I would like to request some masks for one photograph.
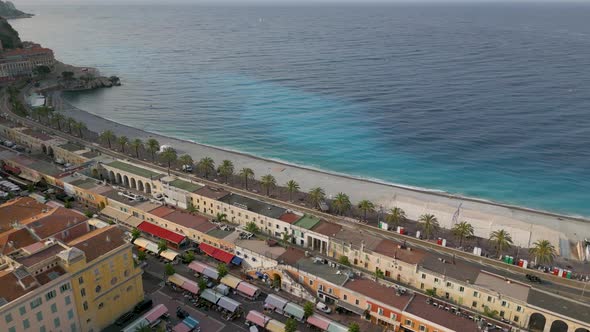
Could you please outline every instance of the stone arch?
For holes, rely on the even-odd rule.
[[[124,186],[129,187],[130,185],[129,181],[129,177],[126,175],[124,175],[123,178],[123,182]]]
[[[47,150],[47,154],[51,156],[55,155],[54,154],[54,152],[51,146],[48,146]]]
[[[116,183],[118,184],[122,184],[122,178],[120,173],[116,173]]]
[[[48,151],[46,145],[42,144],[41,145],[41,146],[43,154],[48,154]]]
[[[92,176],[95,178],[100,178],[98,177],[102,175],[98,173],[100,172],[95,168],[93,168],[91,172],[92,172]]]
[[[539,313],[533,313],[530,318],[529,321],[528,327],[531,331],[540,332],[544,331],[546,320],[545,316]]]
[[[574,331],[576,332],[590,332],[588,329],[583,328],[579,328]]]
[[[151,185],[148,183],[146,183],[145,186],[145,192],[149,194],[150,192],[151,194]]]
[[[111,183],[115,183],[116,179],[115,175],[113,171],[109,171],[108,174],[108,178]]]
[[[135,178],[131,177],[130,180],[130,187],[133,189],[137,189],[137,186]]]
[[[142,181],[140,180],[138,180],[137,183],[137,190],[142,191],[142,193],[145,189]]]
[[[550,330],[550,332],[567,332],[569,327],[568,326],[566,323],[560,320],[555,320],[552,324]]]

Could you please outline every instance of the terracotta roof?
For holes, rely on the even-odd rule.
[[[440,308],[438,308],[426,302],[427,298],[426,296],[417,293],[408,306],[405,311],[422,318],[426,321],[429,321],[452,330],[464,332],[478,331],[477,323],[467,318],[462,317]],[[436,300],[438,302],[442,302],[437,300]]]
[[[28,256],[16,259],[16,261],[26,267],[29,267],[53,257],[57,254],[65,249],[65,248],[58,244],[53,244],[43,249]]]
[[[342,230],[342,226],[332,223],[324,221],[320,221],[316,226],[312,228],[312,231],[321,234],[332,237],[333,236],[338,233]]]
[[[4,231],[13,228],[9,225],[14,222],[20,222],[26,219],[28,219],[43,212],[43,210],[49,208],[44,204],[40,203],[34,199],[29,197],[24,197],[9,201],[2,205],[0,205],[0,217],[0,231]]]
[[[205,186],[193,192],[201,196],[209,198],[216,200],[218,200],[223,197],[228,195],[230,193],[221,188],[206,186]]]
[[[390,257],[394,257],[397,259],[410,264],[417,264],[421,262],[425,255],[423,251],[412,248],[405,248],[401,248],[401,244],[390,240],[383,240],[372,250],[383,255]],[[407,250],[411,249],[411,251]]]
[[[282,261],[286,264],[294,266],[299,260],[305,257],[305,252],[301,250],[291,247],[290,247],[286,249],[286,250],[282,255],[277,258],[277,261]]]
[[[19,49],[10,50],[6,51],[1,54],[2,57],[16,56],[25,55],[29,55],[29,56],[33,55],[44,54],[53,54],[53,52],[51,49],[40,47],[33,47],[29,48]]]
[[[54,267],[49,269],[42,272],[42,273],[38,274],[35,276],[38,282],[42,285],[44,285],[50,282],[56,278],[65,274],[66,274],[66,271],[60,266],[56,266]]]
[[[403,310],[411,299],[411,295],[408,294],[399,296],[395,296],[395,289],[380,284],[372,280],[366,279],[355,279],[347,282],[344,286],[346,288],[366,296],[368,301],[372,300],[380,302],[386,305],[390,306],[399,310]]]
[[[86,257],[86,261],[89,262],[109,252],[126,244],[127,243],[124,239],[124,232],[116,227],[115,224],[107,227],[95,230],[84,235],[70,242],[69,245],[77,248],[83,251]]]
[[[193,215],[187,212],[180,210],[175,210],[175,211],[165,216],[164,219],[168,220],[176,224],[189,228],[193,228],[195,229],[200,226],[206,223],[209,223],[208,218],[200,215]]]
[[[58,207],[42,215],[36,216],[28,220],[23,221],[24,226],[25,225],[35,232],[36,235],[43,239],[47,238],[86,221],[88,218],[84,215],[74,210]]]
[[[355,230],[344,228],[341,231],[335,234],[334,238],[340,240],[335,242],[341,242],[351,244],[356,248],[359,248],[363,244],[366,249],[370,250],[374,250],[377,246],[383,239],[370,234],[362,230],[356,229]]]
[[[296,222],[303,217],[290,212],[286,212],[288,213],[283,214],[279,219],[290,224],[292,224]]]
[[[24,285],[33,286],[25,290],[19,283],[19,280],[15,274],[11,270],[10,272],[6,272],[2,275],[0,275],[0,283],[3,287],[0,287],[0,298],[2,298],[8,302],[10,302],[28,293],[39,286],[35,284],[36,280],[30,276],[25,277],[25,278],[21,280],[27,284]]]
[[[25,228],[17,230],[15,229],[4,232],[0,236],[0,253],[6,255],[20,248],[25,247],[38,242],[38,239],[34,237],[28,229]]]
[[[173,213],[175,210],[166,206],[162,205],[150,211],[149,212],[149,213],[162,218],[169,214]]]

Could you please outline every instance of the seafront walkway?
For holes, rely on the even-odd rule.
[[[480,268],[510,278],[526,282],[525,274],[533,274],[543,279],[544,283],[534,285],[539,289],[584,302],[590,302],[590,289],[586,292],[587,283],[569,279],[561,278],[532,269],[523,269],[517,266],[506,264],[498,260],[475,255],[452,248],[439,246],[435,243],[377,228],[373,226],[356,223],[313,209],[267,197],[262,195],[220,183],[203,179],[194,175],[189,175],[178,170],[170,169],[171,173],[177,176],[191,179],[205,184],[223,188],[229,191],[252,197],[258,200],[264,201],[298,211],[317,216],[325,220],[339,224],[343,226],[372,234],[382,238],[394,240],[398,242],[404,242],[408,245],[423,249],[429,252],[447,255],[456,259],[460,259],[472,264],[476,264]],[[88,145],[104,154],[114,158],[125,159],[137,164],[167,173],[167,168],[128,156],[123,154],[103,147],[99,145],[54,129],[32,120],[20,117],[9,111],[7,94],[3,91],[0,96],[0,109],[14,121],[29,127],[33,127],[82,145]]]

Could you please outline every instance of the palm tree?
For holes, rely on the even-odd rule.
[[[390,211],[389,215],[387,215],[386,220],[387,222],[392,224],[394,228],[402,224],[406,219],[406,215],[404,210],[398,207],[393,207]]]
[[[230,176],[234,175],[234,167],[233,163],[229,160],[223,160],[221,165],[218,168],[218,173],[225,178],[225,182],[227,183]]]
[[[107,144],[109,149],[113,148],[112,147],[111,144],[116,138],[115,134],[110,130],[107,130],[100,134],[100,136],[101,140],[105,141]]]
[[[439,224],[437,218],[432,214],[424,214],[419,217],[419,219],[420,225],[424,234],[428,240],[439,228]]]
[[[166,240],[162,239],[157,243],[158,250],[158,254],[159,254],[164,251],[168,249],[167,243]]]
[[[168,148],[165,148],[161,155],[162,160],[167,163],[168,167],[168,175],[170,175],[170,172],[171,164],[177,160],[177,154],[176,150],[170,147],[166,147]]]
[[[459,246],[462,247],[462,243],[465,238],[469,238],[473,236],[474,234],[474,229],[472,225],[464,221],[455,225],[452,230],[453,234],[460,239],[460,241]]]
[[[227,215],[224,213],[217,213],[215,218],[216,222],[222,223],[223,222],[227,222]]]
[[[345,194],[341,192],[337,194],[332,203],[333,206],[336,212],[341,215],[348,211],[352,206],[349,197]]]
[[[506,231],[502,229],[493,232],[490,234],[489,241],[493,243],[495,248],[496,248],[496,253],[499,257],[500,256],[504,250],[510,248],[513,242],[511,238],[511,235]]]
[[[32,116],[37,116],[37,121],[40,122],[41,122],[41,113],[39,108],[34,108],[32,111]]]
[[[259,232],[259,229],[255,222],[248,222],[245,227],[245,230],[248,232],[255,234]]]
[[[151,332],[152,330],[152,328],[146,323],[142,323],[144,324],[141,324],[134,329],[134,332]]]
[[[72,129],[74,125],[75,127],[76,122],[77,121],[73,118],[69,117],[67,118],[68,132],[70,134],[72,134]]]
[[[133,150],[134,149],[136,156],[137,159],[139,159],[139,149],[143,147],[143,142],[141,139],[137,138],[130,142],[130,146]]]
[[[139,229],[135,228],[134,227],[131,233],[132,237],[132,241],[133,241],[140,237],[141,235],[141,231]]]
[[[157,140],[152,138],[153,139],[148,139],[147,144],[147,150],[151,153],[152,159],[152,161],[155,161],[155,153],[160,149],[160,145],[158,141]]]
[[[275,187],[276,185],[276,180],[273,175],[268,174],[261,177],[261,186],[266,189],[266,195],[269,196],[270,194],[270,189]]]
[[[118,144],[119,144],[121,148],[121,152],[125,153],[125,146],[129,143],[129,139],[125,136],[120,136],[118,139]]]
[[[74,127],[78,132],[80,138],[83,138],[83,131],[87,129],[87,126],[82,122],[77,122],[74,126]]]
[[[209,174],[215,171],[215,164],[212,158],[208,157],[204,157],[198,162],[197,167],[200,172],[204,174],[205,178],[208,178]]]
[[[323,189],[319,187],[315,187],[310,190],[308,194],[309,194],[309,200],[312,205],[316,208],[320,208],[320,204],[325,198],[325,193]]]
[[[375,206],[374,205],[371,201],[367,200],[363,200],[358,203],[358,207],[363,213],[364,218],[363,218],[366,222],[367,218],[367,214],[368,212],[372,212],[375,210]]]
[[[242,179],[244,180],[245,188],[247,191],[248,189],[248,179],[253,179],[254,177],[254,171],[250,168],[244,168],[242,169],[241,169],[239,174]]]
[[[534,243],[532,248],[529,249],[529,252],[534,259],[535,265],[540,264],[544,264],[551,263],[554,259],[556,255],[556,250],[554,246],[547,240],[539,240]]]
[[[297,193],[300,188],[299,184],[295,181],[293,180],[289,180],[286,184],[287,191],[289,192],[289,201],[292,201],[292,197],[293,193]]]
[[[59,131],[61,131],[61,124],[62,122],[65,118],[63,114],[58,112],[56,112],[53,117],[52,120],[57,126]]]
[[[196,206],[191,202],[188,202],[186,210],[188,210],[186,211],[192,214],[195,214],[198,210]]]
[[[292,237],[292,235],[286,232],[282,234],[282,241],[285,247],[288,247],[289,242]]]
[[[191,156],[187,154],[183,154],[185,155],[182,155],[178,158],[181,165],[184,166],[184,165],[191,166],[193,165],[193,160]],[[183,169],[184,171],[184,168]]]

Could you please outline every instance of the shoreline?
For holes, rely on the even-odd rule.
[[[454,223],[453,217],[459,211],[459,219],[480,220],[479,225],[474,224],[474,228],[479,227],[479,235],[488,236],[487,230],[497,230],[493,226],[499,224],[517,233],[515,243],[526,246],[537,239],[536,232],[553,234],[546,236],[554,238],[553,242],[557,246],[560,238],[575,240],[582,240],[590,234],[590,219],[583,216],[573,216],[496,202],[484,199],[463,196],[442,191],[390,183],[376,179],[369,179],[317,169],[284,161],[261,157],[242,152],[183,139],[174,138],[121,124],[77,108],[67,102],[59,92],[53,92],[53,98],[64,115],[72,117],[87,124],[90,129],[100,133],[108,128],[116,134],[141,139],[155,138],[163,145],[171,145],[180,152],[190,154],[196,160],[208,156],[219,162],[225,159],[231,160],[237,168],[251,167],[257,176],[264,174],[272,174],[280,184],[294,178],[301,186],[301,191],[306,191],[313,187],[322,187],[326,192],[327,197],[342,192],[348,193],[354,203],[366,198],[374,202],[377,207],[381,205],[386,209],[396,206],[402,207],[411,219],[416,219],[421,214],[429,212],[436,215],[442,227],[451,228]],[[574,224],[568,228],[565,224]]]

